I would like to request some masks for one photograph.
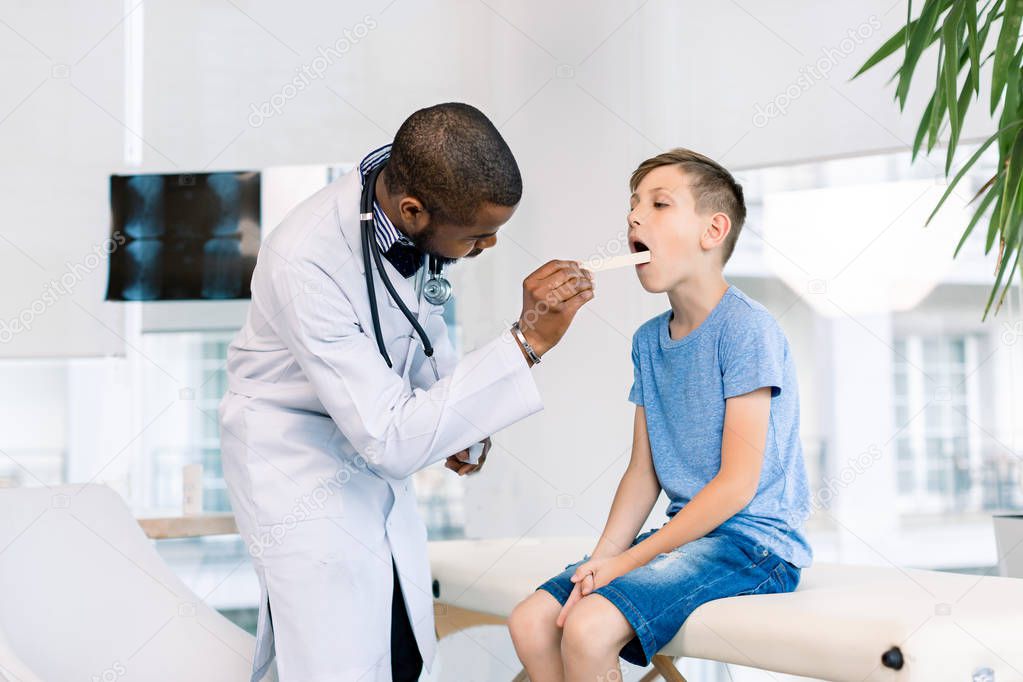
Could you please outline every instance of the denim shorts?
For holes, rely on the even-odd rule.
[[[637,634],[619,653],[628,662],[645,667],[656,653],[675,636],[687,618],[698,606],[716,599],[742,595],[792,592],[798,584],[802,570],[772,553],[766,546],[737,534],[716,529],[707,535],[654,558],[648,563],[613,580],[591,593],[601,595],[618,608]],[[538,588],[550,592],[562,605],[566,602],[574,586],[570,579],[577,567],[590,558],[587,554],[582,560],[566,566],[563,572],[547,581]],[[632,544],[636,545],[660,529],[650,529],[637,537]]]

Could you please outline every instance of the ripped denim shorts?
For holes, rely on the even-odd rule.
[[[594,591],[610,601],[623,614],[634,630],[636,636],[619,652],[623,660],[645,667],[654,655],[675,636],[690,614],[700,605],[716,599],[741,595],[792,592],[798,584],[801,572],[799,568],[772,553],[768,548],[745,537],[716,529],[710,533],[667,553],[659,555],[646,564],[623,575]],[[549,592],[563,605],[574,587],[570,579],[579,565],[589,559],[588,555],[581,560],[565,567],[564,571],[537,588]],[[660,529],[650,529],[637,537],[632,544],[636,545]]]

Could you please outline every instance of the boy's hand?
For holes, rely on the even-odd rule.
[[[578,566],[571,580],[582,588],[582,596],[587,596],[596,589],[609,583],[616,578],[638,567],[624,552],[611,557],[601,558],[594,558]]]
[[[629,557],[623,553],[612,557],[598,558],[593,558],[579,565],[571,579],[575,585],[572,592],[563,607],[556,620],[557,627],[563,627],[569,612],[574,604],[597,589],[609,583],[618,577],[637,567]]]
[[[573,588],[573,589],[558,615],[556,619],[556,624],[558,628],[563,628],[566,621],[569,611],[582,597],[581,591],[582,587],[581,583],[576,583]],[[591,580],[588,576],[585,580]]]
[[[468,462],[469,453],[468,449],[459,452],[454,455],[449,456],[446,460],[445,467],[455,472],[460,476],[476,473],[481,469],[490,450],[492,445],[491,438],[488,437],[483,440],[484,448],[476,464],[472,464]]]

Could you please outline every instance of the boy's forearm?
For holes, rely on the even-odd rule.
[[[626,471],[617,488],[603,533],[592,553],[592,557],[616,556],[629,548],[641,527],[648,517],[661,491],[661,487],[653,469],[635,468],[630,466]]]
[[[696,495],[664,526],[642,542],[629,549],[626,554],[637,567],[644,565],[659,554],[669,552],[712,531],[746,506],[750,500],[748,485],[717,475]]]

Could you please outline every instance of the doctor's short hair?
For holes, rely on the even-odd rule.
[[[635,192],[639,184],[650,171],[661,166],[677,166],[686,176],[690,190],[695,200],[696,209],[700,214],[723,212],[731,219],[731,229],[723,244],[722,264],[727,263],[732,254],[747,214],[742,187],[727,169],[703,154],[684,148],[676,148],[643,161],[632,174],[629,185],[631,192]]]
[[[405,193],[419,199],[430,213],[432,220],[469,226],[479,208],[486,202],[504,206],[515,206],[522,197],[522,181],[517,163],[509,147],[492,122],[478,109],[464,103],[444,103],[416,111],[400,127],[393,141],[385,174],[389,193]]]

